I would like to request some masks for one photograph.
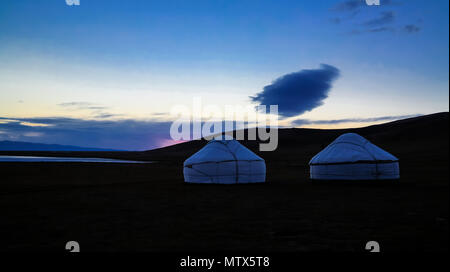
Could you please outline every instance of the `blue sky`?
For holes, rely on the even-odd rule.
[[[382,118],[448,111],[449,65],[449,12],[448,1],[381,0],[381,6],[366,6],[363,0],[333,1],[214,1],[121,1],[81,0],[80,6],[67,6],[64,0],[22,1],[6,0],[0,6],[0,119],[0,139],[95,146],[108,148],[141,149],[158,147],[166,138],[169,130],[160,125],[171,122],[170,108],[178,104],[189,104],[193,97],[201,97],[204,103],[225,104],[253,104],[252,95],[263,94],[266,101],[290,101],[283,105],[290,114],[284,124],[326,128],[369,125]],[[285,75],[298,72],[300,76],[308,74],[305,70],[320,70],[323,63],[339,69],[339,75],[307,111],[301,111],[292,101],[300,101],[308,94],[297,85],[287,91],[276,89],[268,95],[264,90]],[[128,145],[121,140],[125,135],[110,133],[81,143],[72,126],[74,122],[92,129],[92,135],[101,135],[94,128],[102,129],[105,123],[114,124],[119,130],[126,125],[151,127],[153,133],[138,132],[146,140],[139,144],[141,138]],[[65,137],[55,137],[55,129],[65,132]],[[50,119],[59,121],[44,125],[38,122]],[[325,122],[328,120],[360,120],[352,122]],[[128,137],[134,138],[133,130],[127,127]],[[155,136],[154,122],[161,136]],[[303,122],[289,122],[298,119]],[[298,111],[289,109],[296,106]]]

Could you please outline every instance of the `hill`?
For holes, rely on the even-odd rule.
[[[336,129],[332,130],[299,128],[279,129],[279,140],[278,148],[272,152],[259,152],[259,141],[240,141],[247,147],[267,160],[274,161],[295,161],[302,160],[304,156],[310,158],[340,135],[344,133],[353,132],[360,134],[377,145],[395,153],[401,153],[423,149],[424,153],[433,152],[437,149],[442,150],[448,153],[449,121],[449,112],[444,112],[400,120],[392,122],[360,128],[350,129]],[[143,152],[147,158],[181,160],[189,156],[194,153],[206,143],[205,139],[178,144],[163,148],[151,150]],[[415,143],[421,143],[419,146]]]

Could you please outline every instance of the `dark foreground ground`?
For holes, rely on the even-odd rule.
[[[181,158],[203,143],[186,144],[161,151],[137,153],[96,154],[103,157],[140,158],[159,161],[152,164],[12,163],[0,163],[0,236],[1,250],[50,250],[63,251],[66,241],[77,240],[83,251],[225,251],[231,250],[270,251],[363,251],[367,241],[374,240],[379,242],[383,251],[448,251],[449,172],[448,167],[448,112],[431,125],[429,120],[420,120],[413,124],[397,123],[357,130],[361,134],[400,158],[402,180],[393,182],[368,182],[352,183],[308,181],[308,159],[342,131],[290,130],[280,131],[280,148],[275,152],[265,155],[268,175],[266,184],[252,185],[189,185],[183,183]],[[428,131],[435,130],[429,137],[418,124],[428,123]],[[302,141],[287,141],[291,137]]]

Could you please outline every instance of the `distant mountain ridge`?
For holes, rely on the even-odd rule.
[[[66,145],[51,144],[35,143],[28,142],[10,141],[0,141],[0,151],[121,151],[113,149],[93,148],[83,147],[78,146]]]

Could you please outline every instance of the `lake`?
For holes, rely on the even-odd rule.
[[[149,161],[141,161],[121,160],[117,159],[99,158],[88,158],[66,157],[51,157],[29,156],[0,156],[0,162],[72,162],[95,163],[152,163]]]

